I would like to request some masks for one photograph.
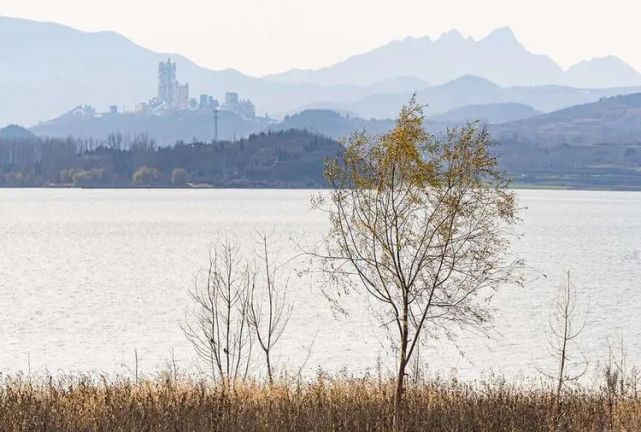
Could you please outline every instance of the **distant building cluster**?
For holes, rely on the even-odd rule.
[[[218,109],[220,105],[217,99],[213,98],[215,97],[209,95],[203,94],[204,95],[200,95],[200,99],[198,107],[199,110],[214,110]]]
[[[190,98],[189,84],[182,84],[177,79],[176,64],[169,59],[165,62],[158,63],[158,84],[157,95],[147,102],[140,103],[136,107],[136,111],[148,114],[158,114],[181,111],[215,111],[220,110],[232,112],[247,119],[252,119],[256,118],[255,106],[250,99],[241,100],[237,92],[226,92],[224,103],[220,104],[213,96],[205,94],[200,95],[199,99]],[[78,117],[101,117],[107,115],[115,116],[124,111],[124,107],[120,112],[117,105],[111,105],[106,113],[98,113],[91,105],[79,105],[66,114]]]
[[[199,110],[203,111],[220,110],[230,111],[249,119],[255,118],[255,105],[249,100],[240,100],[238,92],[227,92],[225,96],[225,102],[221,105],[217,99],[210,95],[204,94],[200,95],[199,99],[190,98],[189,88],[189,84],[181,84],[176,77],[176,64],[172,62],[169,58],[166,62],[160,62],[158,70],[158,91],[157,96],[148,102],[144,103],[139,106],[139,111],[151,113],[156,113],[170,111],[184,111],[188,110],[193,111]]]
[[[74,117],[93,117],[96,115],[96,111],[92,106],[88,105],[79,105],[73,109],[67,114]]]
[[[239,94],[235,92],[227,92],[225,96],[225,103],[221,107],[222,110],[231,111],[244,117],[249,118],[255,118],[255,107],[253,103],[249,100],[239,100]]]

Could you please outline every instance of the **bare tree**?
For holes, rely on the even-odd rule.
[[[183,325],[183,331],[200,357],[210,366],[213,379],[220,379],[224,385],[233,384],[237,379],[246,377],[250,366],[252,345],[252,336],[247,319],[248,315],[250,289],[252,278],[248,267],[241,259],[238,244],[226,238],[214,244],[210,251],[208,268],[200,272],[196,278],[194,286],[189,293],[195,305],[191,315]]]
[[[559,287],[553,302],[549,322],[548,340],[553,354],[558,360],[557,373],[555,377],[556,383],[556,393],[557,405],[560,405],[563,388],[568,382],[577,380],[587,372],[588,362],[585,356],[581,353],[582,359],[575,362],[570,354],[571,346],[582,332],[587,321],[587,309],[583,317],[578,317],[576,289],[571,279],[571,272],[568,270],[562,283]],[[570,365],[572,370],[576,370],[580,363],[581,371],[569,372]]]
[[[412,99],[409,105],[402,108],[393,130],[377,138],[363,132],[352,135],[342,158],[327,163],[326,173],[331,189],[328,200],[322,193],[313,199],[313,206],[328,212],[330,229],[321,249],[309,252],[321,262],[322,273],[327,276],[323,291],[336,309],[345,311],[344,296],[351,293],[366,294],[371,310],[387,331],[398,362],[394,403],[393,429],[397,431],[402,429],[402,402],[406,369],[422,338],[437,337],[440,333],[452,337],[459,326],[486,330],[492,312],[488,303],[497,285],[518,280],[515,270],[519,263],[509,259],[511,226],[517,222],[516,196],[507,187],[507,183],[489,151],[490,137],[486,130],[474,124],[451,130],[442,138],[432,137],[424,128],[422,107]]]
[[[265,356],[266,367],[269,383],[273,385],[273,369],[271,356],[272,350],[282,336],[291,315],[293,305],[287,298],[288,278],[283,274],[284,264],[273,263],[267,234],[260,232],[259,237],[260,252],[256,255],[261,261],[259,268],[254,277],[249,296],[248,321],[254,332],[260,347]]]

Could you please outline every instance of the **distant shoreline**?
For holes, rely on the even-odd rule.
[[[14,186],[0,187],[0,190],[30,189],[67,189],[90,190],[217,190],[215,189],[224,190],[325,190],[329,188],[315,187],[306,187],[294,186],[290,187],[246,186],[232,185],[228,186],[206,185],[201,185],[174,186],[166,185],[158,185],[136,186],[131,185],[93,186],[54,185],[42,186],[34,186],[18,187]],[[557,184],[540,184],[514,183],[509,186],[509,189],[516,190],[540,190],[563,191],[590,191],[613,192],[641,192],[641,185],[637,186],[619,187],[605,187],[585,185],[579,187]]]

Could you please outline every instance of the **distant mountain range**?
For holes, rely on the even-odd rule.
[[[330,88],[313,84],[287,85],[245,75],[235,70],[210,71],[177,54],[157,53],[137,45],[119,34],[111,32],[87,33],[54,23],[44,23],[14,18],[0,17],[0,52],[2,56],[0,73],[0,126],[12,123],[29,125],[56,117],[78,105],[89,104],[104,112],[112,104],[132,110],[137,103],[149,100],[157,94],[157,64],[169,57],[176,62],[178,79],[189,84],[192,98],[207,93],[221,99],[226,91],[239,91],[242,98],[251,98],[261,114],[285,112],[317,100],[347,101],[366,97],[372,94],[394,92],[409,92],[429,86],[417,78],[396,76],[371,86],[334,86]]]
[[[540,113],[528,105],[513,103],[501,103],[462,106],[437,115],[427,115],[426,126],[433,133],[441,133],[448,127],[457,126],[467,121],[480,121],[489,125],[494,138],[505,144],[527,144],[540,148],[566,144],[586,146],[608,144],[639,146],[641,142],[641,93],[604,98],[596,102],[578,105],[548,113]],[[158,116],[135,114],[104,115],[99,117],[68,114],[33,127],[31,131],[39,136],[63,138],[70,136],[77,138],[105,140],[114,132],[132,140],[143,133],[161,145],[169,145],[179,141],[190,142],[194,140],[208,142],[214,138],[214,121],[212,113],[186,111]],[[356,116],[323,109],[309,109],[285,117],[280,123],[259,118],[251,121],[229,112],[220,112],[219,139],[235,140],[256,132],[295,129],[306,130],[335,139],[344,139],[355,131],[363,130],[375,134],[383,133],[393,127],[393,120],[364,119]],[[15,132],[24,134],[23,130],[11,129]]]
[[[584,61],[565,71],[549,57],[531,53],[517,39],[509,27],[495,30],[483,39],[465,38],[455,29],[433,41],[428,37],[415,38],[409,37],[400,41],[394,41],[368,52],[351,57],[334,65],[316,70],[294,70],[265,77],[275,82],[291,84],[296,83],[310,83],[326,85],[346,84],[365,85],[400,75],[411,75],[434,84],[441,84],[464,75],[478,75],[503,86],[561,85],[588,88],[632,86],[641,85],[641,74],[620,59],[611,56]]]
[[[494,139],[506,146],[518,149],[529,146],[543,149],[566,145],[586,147],[615,146],[625,146],[637,149],[641,157],[641,93],[603,98],[596,102],[578,105],[547,113],[538,112],[527,105],[507,103],[480,105],[468,105],[437,115],[426,117],[426,128],[436,134],[442,133],[448,127],[459,126],[468,121],[478,121],[487,124]],[[393,120],[366,120],[356,117],[343,115],[329,110],[307,110],[285,118],[282,122],[269,126],[270,129],[304,129],[334,138],[344,138],[354,131],[364,130],[377,135],[393,128]]]
[[[233,70],[210,71],[179,55],[153,52],[113,32],[86,33],[57,24],[36,22],[22,19],[0,17],[0,52],[2,56],[0,75],[0,126],[13,123],[29,126],[54,118],[78,105],[89,104],[104,112],[112,104],[129,108],[156,95],[157,64],[168,57],[177,63],[178,80],[189,83],[192,98],[205,92],[221,99],[226,91],[238,91],[242,98],[252,98],[260,114],[267,113],[281,117],[310,108],[329,109],[365,118],[391,119],[415,91],[420,102],[429,104],[428,115],[435,115],[469,105],[517,103],[530,106],[533,110],[547,112],[579,104],[598,101],[601,97],[640,91],[641,75],[617,58],[610,57],[582,62],[565,71],[547,57],[530,53],[519,43],[509,29],[499,29],[480,41],[463,37],[455,30],[434,41],[427,38],[411,38],[393,42],[370,52],[352,57],[334,66],[315,71],[294,71],[262,78],[252,77]],[[583,87],[604,87],[599,89],[572,88],[568,85]]]
[[[527,105],[538,111],[549,112],[575,105],[593,102],[605,97],[641,92],[641,87],[613,87],[601,89],[582,89],[552,85],[529,87],[502,87],[486,79],[476,76],[466,75],[441,85],[426,88],[415,93],[418,101],[429,106],[427,112],[431,116],[468,105],[516,103]],[[404,94],[378,94],[358,100],[347,102],[332,102],[326,101],[316,102],[305,107],[312,109],[327,109],[343,112],[355,113],[366,118],[393,118],[401,107],[405,104],[413,94],[409,92]]]

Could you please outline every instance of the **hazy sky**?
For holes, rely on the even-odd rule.
[[[182,53],[201,65],[217,69],[232,67],[255,76],[295,68],[316,68],[332,64],[351,55],[409,35],[437,37],[443,32],[455,28],[467,36],[482,37],[495,27],[510,26],[530,51],[549,55],[564,68],[583,59],[611,54],[619,56],[641,71],[641,0],[306,0],[100,0],[0,0],[0,15],[63,23],[87,31],[114,30],[153,50]]]

